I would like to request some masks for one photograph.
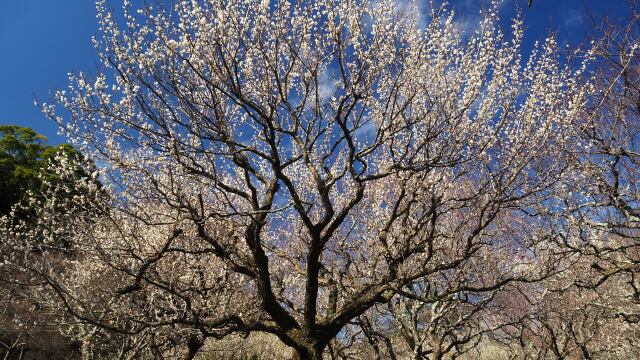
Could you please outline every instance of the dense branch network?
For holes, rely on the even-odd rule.
[[[104,1],[97,1],[100,35],[94,41],[102,65],[96,75],[71,74],[69,88],[55,93],[57,106],[44,104],[43,110],[60,124],[71,141],[94,160],[105,189],[88,189],[96,195],[81,201],[99,203],[99,215],[89,219],[60,219],[50,214],[40,222],[70,237],[75,256],[64,258],[66,271],[58,272],[47,255],[21,265],[38,275],[68,314],[91,328],[121,334],[129,339],[122,349],[170,349],[172,344],[184,343],[194,357],[206,338],[258,332],[272,333],[304,358],[319,358],[339,333],[358,327],[374,343],[389,336],[371,325],[377,316],[396,316],[409,308],[413,321],[395,317],[407,345],[420,356],[439,358],[448,352],[469,352],[485,335],[514,325],[522,317],[497,316],[506,292],[526,292],[522,284],[538,283],[563,271],[572,260],[558,245],[568,236],[561,222],[541,216],[554,208],[557,192],[572,169],[566,154],[575,145],[573,132],[583,113],[589,86],[578,86],[587,63],[573,67],[562,61],[553,37],[537,45],[531,55],[522,56],[523,23],[517,17],[506,35],[499,27],[496,2],[484,14],[476,31],[464,34],[446,6],[339,0],[303,1],[181,1],[167,9],[159,2],[136,10],[126,1],[119,21]],[[17,249],[33,240],[30,232],[13,234]],[[58,200],[51,195],[43,208]],[[72,186],[88,186],[87,180]]]

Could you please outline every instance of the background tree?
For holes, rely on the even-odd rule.
[[[40,175],[46,170],[48,162],[52,160],[55,155],[63,151],[78,155],[68,143],[55,146],[47,145],[47,138],[29,128],[12,125],[2,125],[0,130],[0,215],[8,215],[12,206],[25,197],[27,191],[40,191],[41,185]]]
[[[640,321],[640,226],[639,189],[640,183],[640,150],[638,142],[640,134],[640,87],[637,80],[640,73],[640,8],[635,1],[630,3],[628,18],[624,24],[614,24],[606,20],[594,26],[594,43],[596,91],[590,107],[585,111],[585,120],[579,128],[579,141],[585,145],[573,153],[575,160],[574,181],[567,183],[568,191],[564,194],[569,212],[568,220],[574,229],[564,245],[585,259],[591,259],[588,269],[575,279],[576,286],[596,289],[603,294],[610,294],[610,299],[603,299],[612,313],[628,324],[620,326],[636,329]]]
[[[71,187],[60,193],[60,187],[65,180],[59,172],[53,170],[53,166],[61,161],[69,162],[67,168],[72,169],[74,177],[92,171],[90,163],[86,163],[79,153],[66,143],[55,146],[47,145],[45,137],[28,128],[8,125],[0,127],[0,215],[5,216],[1,223],[3,232],[9,231],[10,228],[36,231],[34,238],[42,239],[45,229],[36,225],[38,202],[44,198],[44,194],[56,193],[58,198],[70,199],[79,195],[78,189]],[[0,297],[4,300],[0,308],[0,355],[6,358],[27,358],[34,359],[65,358],[78,353],[72,336],[61,333],[58,326],[59,314],[44,305],[43,299],[37,293],[32,293],[33,274],[29,274],[10,267],[6,267],[0,276]],[[12,249],[4,244],[3,258],[12,259],[16,256],[22,256],[24,261],[38,259],[43,243],[31,242],[26,249]],[[73,213],[89,216],[85,209],[67,202],[67,206],[57,206],[49,210],[68,216]],[[62,253],[69,251],[69,244],[65,242],[64,236],[55,236],[59,240],[48,242],[48,247]],[[56,264],[55,268],[60,268],[60,264]]]
[[[510,215],[504,219],[497,219],[492,230],[495,234],[501,234],[505,241],[503,247],[499,247],[497,236],[494,240],[493,247],[480,250],[473,256],[468,258],[465,266],[431,276],[427,276],[397,291],[397,295],[388,303],[376,307],[359,318],[356,322],[362,330],[378,358],[444,359],[455,358],[473,358],[482,356],[480,350],[488,345],[501,346],[494,338],[501,337],[505,331],[520,324],[520,318],[512,312],[519,306],[509,299],[532,286],[540,285],[544,279],[555,279],[563,270],[560,257],[545,257],[542,253],[527,257],[523,252],[515,251],[513,244],[534,234],[543,238],[543,223],[538,230],[530,223],[523,229],[520,221],[531,219],[518,219]],[[521,276],[525,273],[536,273],[540,276]],[[522,316],[530,312],[526,310],[517,315]]]

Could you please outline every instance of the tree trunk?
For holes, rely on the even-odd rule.
[[[201,337],[197,336],[194,336],[190,337],[187,343],[187,349],[188,349],[187,353],[184,358],[186,360],[190,360],[194,358],[204,343],[204,341]]]
[[[300,348],[295,350],[293,360],[323,360],[323,355],[324,349],[327,345],[323,345],[319,346],[304,348]]]

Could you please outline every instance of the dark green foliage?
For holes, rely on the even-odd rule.
[[[12,125],[0,126],[0,215],[7,215],[10,211],[12,206],[22,199],[29,190],[37,193],[42,190],[42,183],[40,175],[44,175],[47,180],[55,181],[56,176],[46,172],[47,164],[51,161],[61,152],[65,152],[73,157],[79,158],[80,154],[67,144],[54,146],[48,145],[46,137],[29,128]]]

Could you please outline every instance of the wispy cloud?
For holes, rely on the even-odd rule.
[[[577,26],[581,26],[583,23],[583,16],[581,11],[577,9],[571,9],[567,14],[567,16],[563,24],[564,28],[572,28]]]

